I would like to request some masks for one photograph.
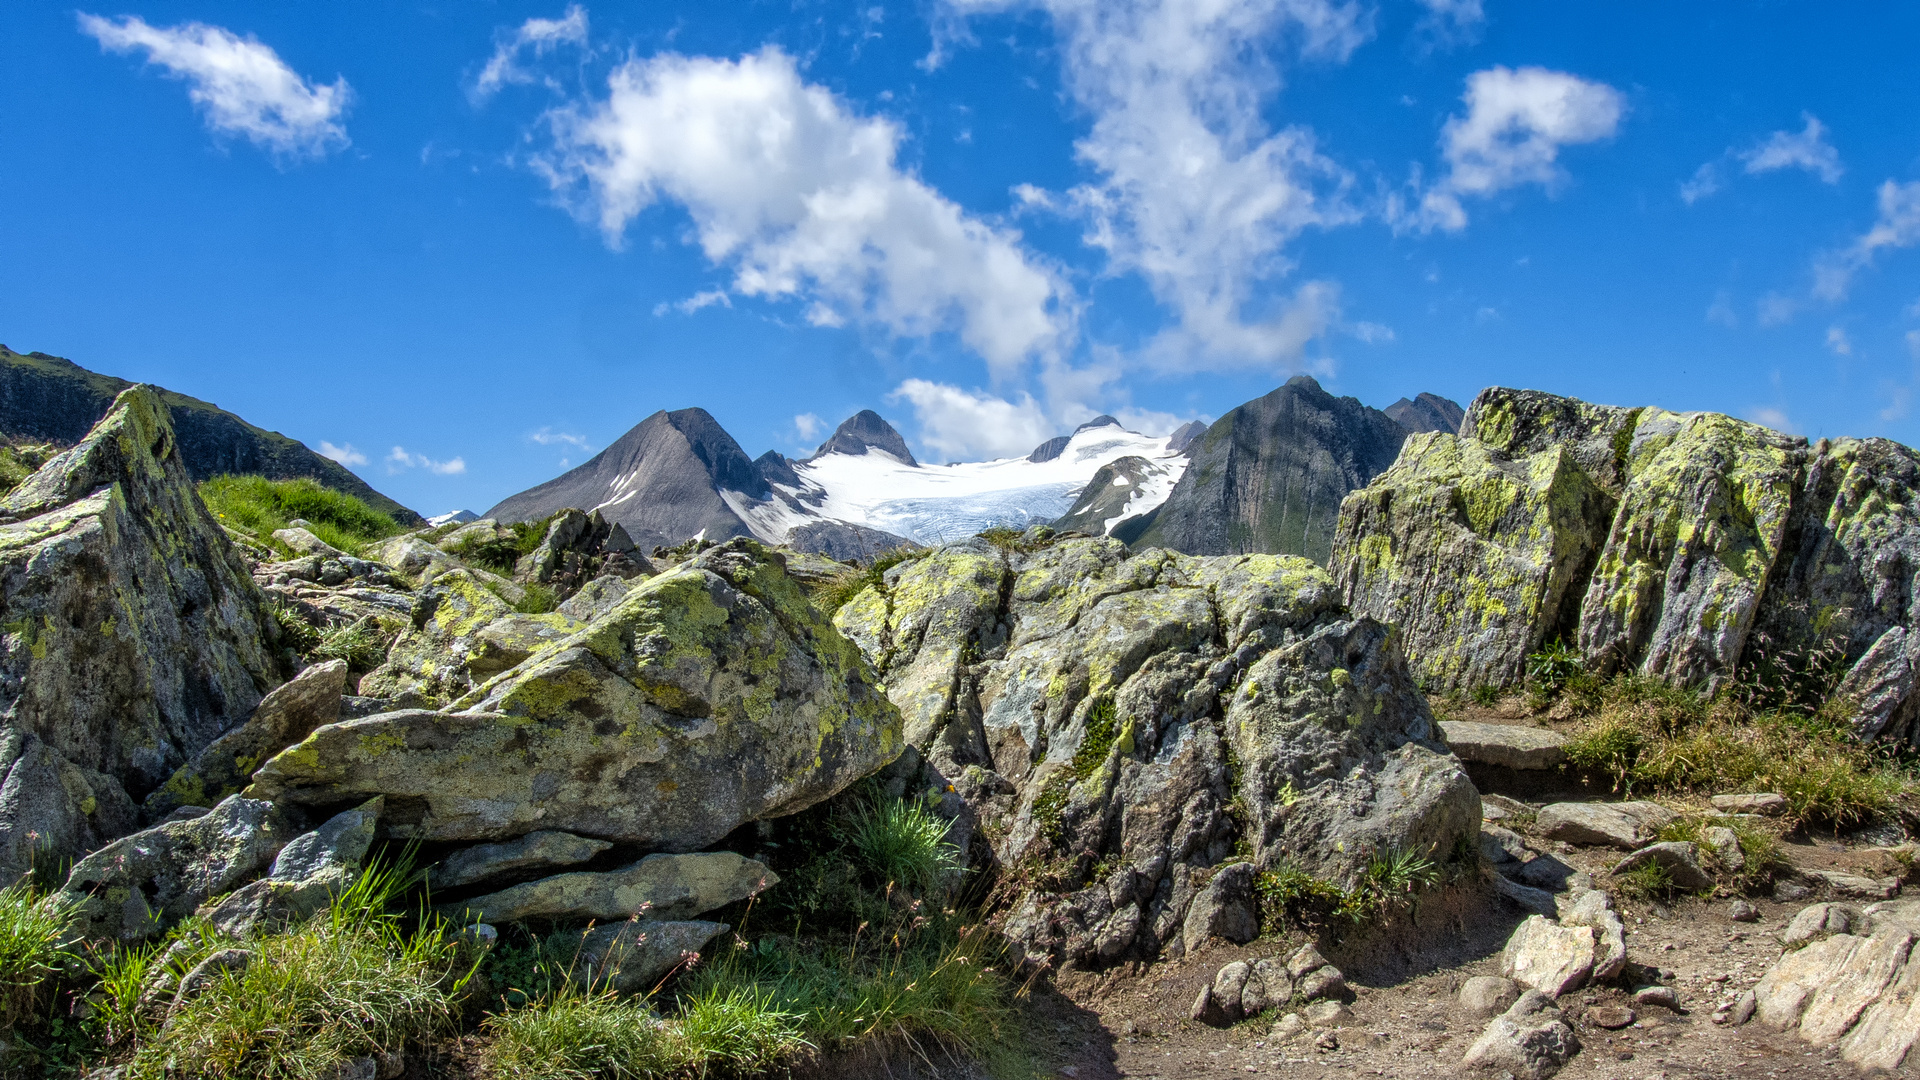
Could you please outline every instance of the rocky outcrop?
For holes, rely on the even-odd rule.
[[[318,828],[292,839],[276,856],[266,876],[243,887],[200,913],[214,926],[231,937],[243,938],[257,931],[270,931],[303,921],[326,909],[335,899],[351,887],[360,874],[374,840],[383,801],[377,797],[358,807],[335,815]]]
[[[1147,521],[1145,515],[1158,507],[1179,474],[1179,467],[1173,462],[1129,455],[1103,465],[1081,491],[1066,514],[1053,523],[1053,528],[1061,532],[1076,531],[1098,536],[1110,535],[1125,539],[1137,534]]]
[[[337,720],[347,684],[348,664],[335,660],[311,666],[267,695],[244,723],[215,740],[146,799],[144,810],[149,820],[158,821],[182,805],[210,807],[245,787],[255,769],[271,756],[306,737],[315,728]]]
[[[478,686],[577,633],[584,625],[559,613],[520,614],[474,570],[459,568],[445,570],[413,595],[408,627],[393,642],[382,665],[361,680],[362,693],[391,699],[409,695],[421,703],[443,705],[473,691]]]
[[[1352,609],[1401,626],[1410,660],[1430,689],[1518,684],[1530,653],[1563,641],[1597,674],[1632,671],[1710,690],[1746,673],[1762,677],[1824,647],[1841,650],[1849,667],[1837,690],[1851,703],[1859,737],[1920,740],[1920,667],[1908,655],[1915,566],[1920,565],[1920,454],[1884,439],[1808,441],[1718,414],[1600,406],[1537,392],[1491,388],[1475,399],[1457,436],[1438,433],[1410,437],[1392,468],[1345,500],[1329,566]]]
[[[1271,393],[1230,411],[1186,448],[1192,461],[1167,499],[1138,533],[1125,537],[1139,547],[1160,546],[1191,554],[1286,553],[1324,562],[1331,550],[1342,499],[1390,467],[1407,433],[1394,419],[1351,398],[1335,398],[1309,376],[1301,375]]]
[[[258,428],[210,403],[162,389],[153,389],[169,413],[181,460],[195,482],[226,474],[263,476],[278,480],[310,478],[329,488],[356,496],[406,526],[423,524],[418,514],[380,493],[342,465],[281,434]],[[0,434],[71,447],[108,414],[117,397],[135,384],[91,371],[65,359],[38,352],[20,355],[0,345]]]
[[[54,856],[74,856],[122,834],[132,822],[125,810],[254,708],[279,676],[270,644],[278,634],[245,564],[195,493],[164,403],[151,387],[134,387],[121,394],[106,416],[79,444],[55,457],[0,502],[0,756],[0,874],[25,871],[37,846]]]
[[[403,710],[327,725],[265,764],[253,780],[258,796],[305,805],[336,806],[387,795],[386,828],[394,834],[435,841],[492,842],[550,828],[653,850],[698,851],[747,821],[793,813],[831,796],[900,755],[900,719],[859,650],[836,631],[785,570],[782,558],[751,541],[735,541],[709,550],[636,586],[606,615],[549,643],[439,712]],[[444,615],[449,640],[485,639],[487,630],[470,631],[491,594],[474,588],[459,594],[473,609]]]
[[[1401,398],[1381,411],[1410,433],[1443,432],[1457,434],[1464,420],[1464,411],[1456,402],[1430,393],[1421,393],[1414,399]]]
[[[1912,955],[1920,929],[1920,901],[1907,900],[1854,909],[1819,904],[1796,917],[1787,937],[1791,950],[1763,976],[1752,992],[1752,1006],[1739,1010],[1775,1029],[1794,1032],[1814,1046],[1837,1046],[1841,1058],[1865,1069],[1898,1070],[1903,1063],[1920,1064],[1913,1045],[1920,1036],[1920,959]]]
[[[1195,558],[1158,549],[1134,554],[1114,539],[1067,538],[1021,553],[975,541],[941,548],[899,565],[839,610],[835,622],[877,665],[915,751],[891,772],[896,784],[944,793],[956,841],[1042,885],[1013,902],[1002,925],[1033,954],[1088,965],[1182,949],[1197,899],[1210,888],[1239,841],[1257,872],[1289,861],[1321,877],[1347,881],[1375,850],[1405,847],[1446,857],[1470,844],[1479,820],[1478,796],[1443,743],[1387,626],[1343,612],[1330,578],[1306,559],[1276,556]],[[1221,918],[1204,917],[1203,935],[1240,925],[1223,886]]]
[[[915,468],[918,464],[905,441],[891,425],[872,410],[862,410],[842,423],[829,438],[818,447],[813,456],[817,458],[832,453],[863,455],[872,450],[885,452],[904,464]]]
[[[650,855],[627,867],[602,873],[580,872],[557,875],[444,906],[442,910],[461,923],[519,921],[536,918],[583,920],[623,919],[641,916],[667,920],[687,919],[755,895],[778,882],[780,877],[760,862],[726,851],[706,853]]]

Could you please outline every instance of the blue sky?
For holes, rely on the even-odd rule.
[[[0,99],[0,341],[199,396],[341,457],[382,490],[425,512],[486,505],[585,459],[656,408],[707,407],[750,451],[804,452],[851,411],[876,407],[931,461],[1020,451],[1103,410],[1149,431],[1219,414],[1302,370],[1377,407],[1427,389],[1466,402],[1485,384],[1523,385],[1613,403],[1727,411],[1808,435],[1920,436],[1920,77],[1920,7],[1891,3],[1514,4],[1496,0],[920,0],[915,4],[199,3],[0,7],[9,64]]]

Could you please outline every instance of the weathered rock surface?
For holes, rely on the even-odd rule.
[[[1590,978],[1595,982],[1612,980],[1624,971],[1627,961],[1624,922],[1614,908],[1611,898],[1601,889],[1584,888],[1570,891],[1565,898],[1558,898],[1558,914],[1562,926],[1582,926],[1591,928],[1594,933],[1594,960]]]
[[[245,787],[253,771],[272,755],[301,740],[318,727],[338,720],[349,668],[345,661],[335,660],[310,666],[268,694],[244,723],[216,739],[148,798],[143,809],[150,820],[159,820],[182,805],[210,807]]]
[[[167,409],[151,387],[133,387],[120,395],[107,415],[79,444],[55,457],[0,501],[0,755],[0,876],[24,872],[38,847],[72,857],[124,833],[132,821],[125,810],[226,729],[246,716],[278,677],[270,645],[277,633],[244,563],[198,497],[178,449]]]
[[[1884,439],[1808,441],[1718,414],[1600,406],[1537,392],[1490,388],[1475,399],[1458,434],[1412,435],[1392,467],[1344,501],[1329,565],[1352,610],[1400,625],[1410,661],[1423,681],[1435,688],[1517,684],[1529,654],[1556,640],[1574,646],[1593,673],[1635,671],[1684,685],[1716,688],[1744,667],[1764,675],[1780,658],[1835,644],[1851,665],[1838,690],[1855,707],[1851,722],[1858,738],[1920,741],[1920,668],[1910,604],[1920,553],[1920,453]]]
[[[385,827],[395,835],[438,841],[495,841],[544,828],[654,849],[685,852],[706,847],[746,821],[789,814],[823,800],[899,756],[900,720],[861,653],[832,626],[784,570],[780,557],[747,540],[716,547],[634,588],[614,610],[469,693],[450,712],[400,711],[325,726],[263,766],[254,779],[261,796],[303,804],[337,805],[378,795],[390,796]]]
[[[1463,1013],[1473,1020],[1484,1022],[1503,1013],[1519,999],[1521,988],[1513,980],[1496,976],[1476,976],[1465,980],[1457,995],[1457,1001]]]
[[[626,994],[646,994],[677,967],[691,962],[713,939],[730,930],[729,924],[701,921],[664,921],[648,919],[631,919],[594,927],[584,934],[567,976],[582,988]]]
[[[1185,949],[1189,914],[1240,836],[1247,844],[1254,873],[1288,859],[1320,877],[1349,882],[1376,849],[1405,848],[1447,858],[1470,844],[1480,817],[1477,793],[1443,744],[1387,626],[1343,614],[1325,572],[1302,559],[1272,556],[1197,558],[1155,549],[1135,553],[1109,538],[1065,538],[1021,553],[977,541],[943,547],[902,563],[840,609],[834,621],[879,668],[916,756],[892,773],[915,790],[955,788],[944,811],[957,819],[952,836],[977,859],[1056,866],[1066,885],[1024,895],[1004,914],[1003,927],[1033,955],[1091,965]],[[1230,803],[1245,809],[1238,825],[1227,813]]]
[[[1613,803],[1573,802],[1549,804],[1540,810],[1533,830],[1543,838],[1581,844],[1607,845],[1630,851],[1637,849],[1655,838],[1661,829],[1674,820],[1676,814],[1655,803],[1641,801]]]
[[[1815,905],[1797,914],[1785,937],[1791,944],[1807,943],[1786,953],[1754,986],[1754,1019],[1780,1030],[1796,1030],[1800,1037],[1817,1046],[1839,1045],[1841,1057],[1864,1068],[1895,1069],[1913,1058],[1914,1043],[1920,1035],[1920,962],[1913,956],[1916,934],[1920,934],[1920,903],[1896,902],[1858,909],[1832,904]]]
[[[1785,812],[1789,804],[1784,796],[1777,793],[1737,793],[1711,796],[1710,802],[1714,809],[1727,814],[1750,814],[1776,816]]]
[[[1554,998],[1586,985],[1592,974],[1596,963],[1595,932],[1591,926],[1562,926],[1543,916],[1535,915],[1523,921],[1510,937],[1501,955],[1501,974],[1523,986]]]
[[[229,892],[265,870],[289,838],[271,803],[233,795],[200,817],[166,823],[120,839],[77,862],[60,894],[76,911],[76,929],[87,939],[137,943],[159,935],[214,896]]]
[[[462,566],[444,570],[418,591],[410,607],[410,626],[390,647],[386,662],[361,680],[363,694],[392,699],[410,693],[441,706],[473,691],[475,687],[577,633],[584,625],[559,613],[523,614],[514,612],[508,601],[486,586],[477,571]]]
[[[1254,939],[1260,933],[1254,894],[1254,867],[1249,863],[1236,863],[1223,868],[1195,898],[1184,923],[1183,937],[1188,950],[1197,949],[1213,936],[1238,944],[1243,944]]]
[[[1564,736],[1549,729],[1462,721],[1442,721],[1440,725],[1447,745],[1461,761],[1522,770],[1542,770],[1556,768],[1566,761]]]
[[[325,909],[358,878],[374,839],[383,800],[378,797],[359,807],[335,815],[318,828],[293,839],[276,856],[267,876],[243,887],[203,913],[213,925],[232,937],[244,937],[259,929],[276,930],[287,925],[302,922]]]
[[[731,852],[650,855],[625,868],[602,873],[580,872],[557,875],[444,906],[442,910],[461,923],[519,921],[532,918],[587,920],[625,919],[637,916],[669,921],[691,918],[756,894],[778,882],[778,875],[764,865]]]
[[[1692,893],[1712,888],[1714,878],[1701,866],[1701,855],[1698,846],[1691,842],[1675,841],[1650,844],[1630,854],[1616,864],[1612,872],[1617,877],[1650,866],[1661,867],[1675,887]]]
[[[1469,1048],[1461,1064],[1469,1069],[1493,1071],[1503,1070],[1522,1080],[1544,1080],[1558,1072],[1580,1049],[1578,1039],[1548,995],[1537,990],[1528,990],[1505,1012],[1491,1021],[1481,1035]]]
[[[1218,969],[1211,983],[1203,987],[1190,1010],[1193,1019],[1216,1026],[1225,1026],[1296,999],[1307,1003],[1339,998],[1348,994],[1345,976],[1311,945],[1304,945],[1285,961],[1270,957],[1250,961],[1232,961]]]
[[[611,843],[555,830],[540,830],[506,842],[480,845],[454,852],[430,870],[429,880],[433,887],[440,889],[457,888],[524,871],[569,866],[588,861],[612,847]]]

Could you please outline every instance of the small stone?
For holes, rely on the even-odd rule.
[[[1190,1008],[1189,1016],[1192,1020],[1214,1026],[1224,1026],[1227,1022],[1223,1012],[1215,1007],[1212,997],[1211,982],[1201,987]]]
[[[1608,1030],[1616,1030],[1630,1026],[1637,1018],[1633,1010],[1624,1006],[1599,1006],[1586,1009],[1584,1016],[1587,1021],[1597,1027]]]
[[[1337,1001],[1323,1000],[1308,1005],[1303,1012],[1304,1019],[1308,1025],[1318,1028],[1343,1026],[1353,1020],[1353,1014],[1347,1006]]]
[[[1835,896],[1852,899],[1879,900],[1891,899],[1899,893],[1900,881],[1894,877],[1874,878],[1837,872],[1816,870],[1811,872],[1824,882]]]
[[[1251,966],[1243,961],[1233,961],[1221,967],[1216,974],[1212,987],[1211,1001],[1231,1023],[1243,1017],[1243,994],[1252,972]]]
[[[1813,896],[1813,889],[1804,884],[1793,881],[1780,881],[1775,884],[1773,896],[1777,902],[1786,903],[1793,903],[1805,901]]]
[[[1750,989],[1743,993],[1733,1006],[1730,1015],[1730,1022],[1736,1026],[1743,1025],[1752,1019],[1757,1007],[1757,996],[1754,990]]]
[[[1750,923],[1757,922],[1760,917],[1759,909],[1752,903],[1743,899],[1736,899],[1728,906],[1728,918],[1732,921],[1742,923]]]
[[[1342,997],[1347,994],[1348,988],[1342,972],[1330,965],[1326,965],[1307,974],[1296,984],[1295,993],[1304,1000],[1311,1001]]]
[[[1468,1069],[1504,1070],[1520,1080],[1547,1080],[1580,1050],[1579,1041],[1549,996],[1531,989],[1503,1014],[1494,1018],[1467,1052],[1462,1062]]]
[[[629,920],[599,925],[584,934],[570,970],[570,981],[585,990],[611,990],[623,994],[647,993],[692,956],[697,956],[713,939],[729,930],[728,924],[702,921]]]
[[[1237,863],[1221,868],[1195,898],[1183,925],[1183,940],[1188,951],[1196,950],[1212,937],[1218,937],[1242,945],[1258,936],[1259,928],[1253,888],[1255,869],[1251,863]]]
[[[1523,986],[1554,998],[1587,984],[1595,964],[1595,931],[1590,927],[1563,927],[1542,916],[1534,915],[1523,921],[1510,937],[1501,955],[1501,973]]]
[[[460,947],[471,952],[482,953],[491,951],[497,944],[499,935],[496,927],[486,923],[473,923],[461,929],[455,936]]]
[[[1730,829],[1720,825],[1701,830],[1701,844],[1711,852],[1714,859],[1726,872],[1737,873],[1744,869],[1745,859],[1737,835]]]
[[[1307,1024],[1298,1012],[1289,1012],[1276,1021],[1270,1030],[1269,1037],[1276,1040],[1284,1041],[1292,1039],[1307,1028]]]
[[[1731,814],[1752,814],[1774,816],[1784,813],[1788,806],[1786,798],[1778,793],[1744,793],[1719,795],[1711,798],[1711,804],[1717,810]]]
[[[1635,851],[1615,865],[1611,873],[1617,877],[1650,865],[1656,865],[1665,869],[1674,886],[1684,891],[1695,892],[1712,888],[1714,881],[1701,865],[1699,848],[1691,842],[1677,841],[1650,844]]]
[[[1461,1011],[1476,1022],[1482,1023],[1505,1012],[1520,996],[1520,987],[1513,980],[1495,976],[1477,976],[1468,979],[1460,988],[1457,999]]]
[[[1790,922],[1780,938],[1782,946],[1791,950],[1828,935],[1853,933],[1857,929],[1865,929],[1866,921],[1862,912],[1849,905],[1834,903],[1820,903],[1802,909]]]
[[[1672,987],[1659,985],[1642,986],[1635,990],[1633,996],[1635,1003],[1644,1007],[1659,1006],[1675,1012],[1682,1012],[1676,992]]]
[[[1320,1032],[1313,1042],[1317,1050],[1329,1052],[1338,1050],[1340,1045],[1337,1037],[1332,1030]]]
[[[479,845],[453,853],[431,869],[429,883],[437,889],[451,889],[479,883],[502,875],[529,870],[564,867],[588,861],[612,847],[610,843],[555,830],[531,832],[511,841]]]
[[[1546,839],[1578,844],[1607,845],[1631,851],[1652,840],[1663,827],[1675,820],[1675,813],[1650,801],[1614,803],[1575,802],[1551,804],[1540,809],[1533,831]]]
[[[222,976],[228,974],[236,975],[245,971],[253,958],[251,953],[243,949],[229,948],[217,951],[203,959],[181,979],[173,1000],[165,1013],[169,1020],[192,999],[211,987]]]

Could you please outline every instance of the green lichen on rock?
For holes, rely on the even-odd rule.
[[[902,749],[899,713],[877,688],[873,670],[785,572],[779,556],[751,541],[736,539],[637,585],[610,611],[469,692],[449,712],[403,711],[329,725],[263,765],[255,780],[255,793],[301,803],[331,805],[380,794],[389,796],[388,828],[397,834],[438,841],[490,840],[551,828],[658,850],[688,851],[707,846],[746,821],[792,813],[825,799],[896,758]]]

